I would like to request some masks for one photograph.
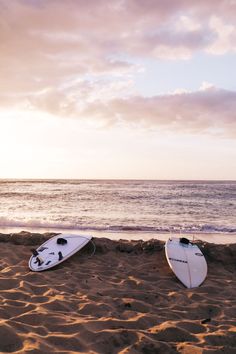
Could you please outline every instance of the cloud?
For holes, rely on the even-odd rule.
[[[223,22],[220,18],[213,16],[210,21],[210,27],[217,35],[217,37],[215,41],[211,44],[207,50],[209,53],[216,54],[220,54],[218,55],[224,54],[230,51],[236,51],[236,29],[235,25],[231,24],[227,24]]]
[[[139,97],[132,86],[133,74],[141,69],[137,62],[141,62],[143,58],[181,59],[188,59],[197,51],[206,51],[212,54],[220,54],[236,50],[235,26],[236,20],[236,2],[231,0],[201,0],[194,2],[186,0],[167,1],[155,0],[93,0],[89,1],[81,0],[0,0],[0,106],[15,106],[41,110],[60,116],[74,116],[79,118],[90,117],[114,124],[120,121],[132,124],[141,124],[151,127],[161,126],[189,131],[211,130],[218,125],[223,133],[223,122],[227,125],[224,133],[234,131],[234,122],[232,117],[235,97],[234,93],[221,90],[204,90],[204,92],[186,93],[148,98]]]
[[[197,50],[205,50],[210,49],[214,54],[214,48],[224,35],[229,36],[228,29],[234,26],[236,18],[236,5],[233,1],[216,0],[213,5],[211,0],[206,1],[190,2],[186,0],[167,1],[151,0],[131,0],[127,1],[115,0],[111,2],[106,0],[86,1],[82,0],[32,1],[12,0],[8,2],[0,0],[1,15],[0,20],[0,32],[1,64],[9,67],[8,74],[14,73],[16,68],[35,73],[43,77],[48,73],[58,75],[59,68],[64,75],[73,70],[73,72],[79,74],[87,72],[92,73],[110,72],[116,64],[118,68],[127,67],[128,63],[124,61],[115,62],[110,60],[110,56],[127,55],[131,57],[177,58],[185,58]],[[235,36],[232,37],[225,50],[235,50]]]
[[[156,129],[158,130],[197,134],[201,133],[234,138],[236,137],[236,119],[235,115],[236,107],[236,93],[204,85],[199,91],[193,92],[151,97],[140,97],[136,96],[124,99],[117,99],[104,103],[100,101],[91,104],[80,114],[91,118],[98,119],[109,125],[120,124],[127,124],[136,127],[142,127],[146,129]]]

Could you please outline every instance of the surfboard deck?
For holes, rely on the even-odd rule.
[[[188,288],[192,288],[197,287],[202,284],[206,277],[207,273],[207,264],[204,255],[196,244],[192,244],[191,242],[187,244],[181,243],[179,238],[172,238],[167,240],[165,246],[165,252],[168,263],[170,267],[178,279]]]
[[[29,268],[33,271],[40,272],[51,268],[63,262],[70,257],[83,248],[92,238],[92,236],[86,236],[70,234],[60,234],[53,237],[48,240],[35,250],[33,255],[30,257],[29,264]],[[58,243],[58,239],[62,239],[67,241],[60,241],[65,243],[63,244]]]

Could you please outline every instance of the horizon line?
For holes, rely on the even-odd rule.
[[[160,182],[236,182],[236,179],[167,179],[157,179],[149,178],[151,179],[141,178],[45,178],[47,177],[39,178],[16,178],[0,177],[0,181],[53,181],[146,181],[155,182],[153,181]]]

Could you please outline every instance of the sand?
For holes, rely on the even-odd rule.
[[[93,248],[89,244],[81,251],[54,269],[36,274],[28,269],[28,263],[32,247],[38,246],[52,234],[30,234],[25,231],[19,234],[7,235],[0,235],[1,256],[0,263],[0,352],[21,353],[150,353],[225,353],[230,354],[236,352],[236,245],[217,245],[204,242],[197,242],[206,257],[208,265],[208,277],[200,287],[193,289],[187,289],[177,280],[166,262],[163,241],[154,240],[146,241],[113,241],[103,238],[95,238],[96,252],[91,258]]]

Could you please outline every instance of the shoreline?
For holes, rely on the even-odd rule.
[[[185,237],[192,241],[198,240],[216,244],[236,244],[236,233],[207,233],[197,232],[187,233],[165,232],[157,233],[145,231],[111,231],[83,230],[71,229],[37,228],[30,228],[8,227],[0,227],[0,234],[13,234],[24,233],[35,234],[55,234],[66,233],[73,234],[90,235],[97,238],[105,238],[116,241],[123,240],[141,240],[146,241],[154,239],[156,240],[165,241],[172,236],[173,237]]]
[[[176,354],[223,353],[232,354],[236,352],[236,303],[235,299],[236,287],[236,245],[218,245],[200,241],[196,242],[204,254],[208,264],[208,276],[200,287],[187,289],[178,281],[169,267],[165,258],[164,241],[158,240],[123,240],[117,241],[104,238],[93,238],[97,249],[92,257],[93,247],[89,244],[76,254],[56,267],[44,272],[36,273],[29,270],[28,265],[32,247],[36,247],[55,234],[34,234],[22,232],[8,235],[0,234],[1,257],[0,262],[0,313],[1,317],[0,328],[0,353],[10,352],[16,354],[33,353],[42,354],[58,353],[69,354],[76,353],[107,354],[116,353],[122,354],[155,353]]]

